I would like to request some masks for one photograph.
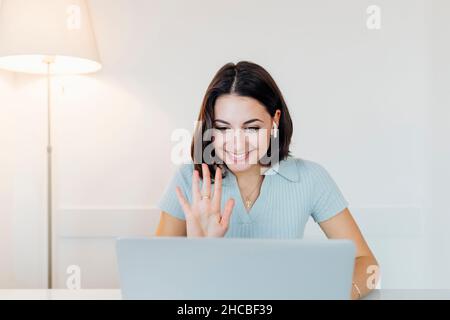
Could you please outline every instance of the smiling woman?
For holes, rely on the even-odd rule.
[[[270,166],[285,158],[289,155],[289,147],[291,140],[293,128],[291,117],[283,96],[275,82],[268,72],[259,65],[244,61],[237,64],[228,63],[219,70],[208,87],[200,109],[198,120],[199,125],[196,129],[191,148],[191,155],[196,168],[202,177],[201,163],[207,163],[209,171],[214,175],[217,167],[221,168],[223,173],[226,174],[227,169],[233,172],[244,172],[255,164]],[[213,148],[209,149],[210,140],[214,141]],[[213,152],[204,152],[209,150]]]
[[[227,63],[218,71],[207,90],[201,107],[191,149],[192,162],[181,166],[173,178],[159,204],[161,219],[156,234],[158,236],[271,238],[302,238],[307,221],[311,217],[318,223],[329,239],[353,239],[357,249],[352,297],[358,299],[374,288],[374,282],[368,287],[369,270],[376,270],[377,262],[349,211],[347,202],[337,185],[324,167],[312,161],[293,157],[288,153],[293,129],[289,112],[281,92],[268,72],[259,65],[249,62]]]

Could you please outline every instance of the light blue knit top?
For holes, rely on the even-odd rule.
[[[329,219],[347,207],[348,203],[332,178],[323,166],[313,161],[290,157],[266,171],[259,195],[249,212],[246,211],[237,183],[236,177],[229,171],[223,180],[222,191],[222,209],[227,199],[231,197],[235,199],[235,203],[229,227],[225,237],[254,238],[277,238],[281,239],[302,238],[305,226],[310,216],[318,223]],[[185,220],[184,213],[178,201],[175,190],[177,184],[183,190],[186,197],[191,203],[191,180],[194,167],[191,163],[181,165],[178,169],[167,187],[163,196],[158,203],[158,208],[177,218]]]

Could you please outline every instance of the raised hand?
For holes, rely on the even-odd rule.
[[[222,213],[221,210],[222,180],[221,168],[217,168],[215,175],[214,192],[213,197],[211,194],[211,185],[210,172],[207,164],[202,164],[203,180],[202,190],[200,192],[200,179],[198,171],[194,170],[192,178],[192,203],[189,203],[178,185],[176,189],[177,196],[185,214],[186,219],[187,237],[223,237],[228,229],[231,215],[234,205],[234,199],[231,198],[227,200]]]

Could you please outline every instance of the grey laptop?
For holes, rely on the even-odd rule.
[[[117,254],[122,295],[126,299],[210,300],[297,299],[350,299],[355,252],[354,244],[347,240],[299,240],[215,238],[155,237],[153,238],[122,238],[117,240]]]

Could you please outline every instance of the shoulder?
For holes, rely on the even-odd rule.
[[[176,170],[175,175],[178,179],[181,179],[186,181],[190,181],[192,177],[192,174],[194,170],[194,165],[191,161],[191,163],[185,163],[179,164]]]
[[[286,159],[282,161],[285,162],[287,166],[297,168],[295,169],[301,172],[313,172],[318,171],[325,170],[324,166],[323,166],[317,162],[308,159],[295,157],[289,157]]]
[[[300,180],[304,179],[309,180],[314,180],[329,176],[327,169],[321,164],[315,161],[302,158],[290,157],[284,161],[287,161],[287,166],[293,168],[290,170],[295,170],[298,174]]]
[[[177,166],[172,177],[172,183],[184,187],[188,187],[191,183],[192,175],[194,168],[194,164],[192,163],[182,163]]]
[[[194,169],[194,164],[191,162],[187,163],[183,163],[177,166],[177,172],[183,175],[192,175],[192,173]]]
[[[291,182],[300,182],[305,179],[309,180],[311,176],[316,175],[324,170],[322,166],[317,163],[310,160],[299,158],[291,157],[291,156],[287,158],[272,166],[265,174],[271,175],[275,173],[282,177]]]
[[[318,162],[307,159],[299,158],[295,158],[294,160],[299,170],[303,172],[310,172],[308,173],[314,172],[321,171],[325,170],[324,166],[319,163]]]

